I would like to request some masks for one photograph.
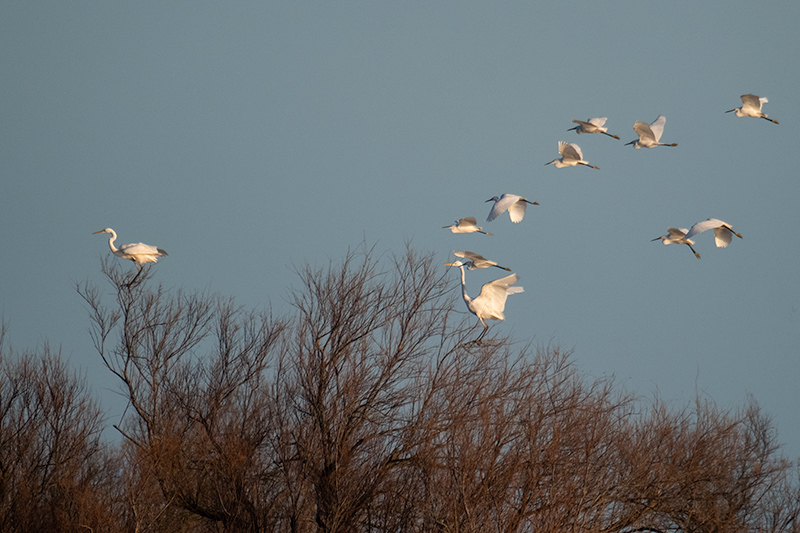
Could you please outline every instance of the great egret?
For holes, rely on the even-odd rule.
[[[600,117],[596,118],[592,118],[587,121],[571,120],[578,125],[566,131],[570,131],[574,130],[579,134],[601,133],[618,140],[621,139],[616,135],[607,133],[607,128],[603,126],[607,122],[607,117]]]
[[[730,243],[734,234],[741,239],[742,235],[733,231],[732,227],[728,224],[718,219],[711,218],[694,224],[689,230],[685,238],[688,239],[709,229],[714,229],[715,241],[717,247],[724,248]]]
[[[734,112],[737,117],[749,117],[762,118],[779,125],[778,121],[768,118],[767,114],[762,112],[762,107],[764,103],[768,103],[768,99],[765,97],[761,97],[751,94],[740,95],[742,102],[742,107],[732,109],[725,112],[727,113]]]
[[[508,271],[511,269],[499,265],[495,262],[487,259],[476,253],[468,251],[453,251],[454,255],[461,258],[467,259],[464,264],[468,270],[481,269],[487,268],[493,266]]]
[[[452,263],[445,263],[446,266],[456,266],[460,268],[461,274],[462,297],[469,311],[478,318],[484,329],[475,341],[480,341],[489,329],[484,319],[491,319],[501,321],[505,318],[503,313],[506,300],[508,295],[524,292],[523,287],[511,286],[519,280],[519,276],[515,274],[484,284],[481,288],[480,294],[472,300],[466,292],[464,263],[456,261]]]
[[[469,233],[478,232],[487,235],[493,235],[489,232],[484,232],[481,228],[476,226],[476,219],[473,217],[466,217],[456,221],[453,225],[443,227],[443,229],[450,229],[452,233]]]
[[[117,238],[116,232],[112,228],[108,228],[95,232],[92,234],[107,233],[111,234],[109,241],[109,246],[114,255],[121,258],[130,260],[136,263],[141,270],[143,263],[156,263],[158,258],[164,256],[168,255],[166,251],[155,246],[149,245],[142,243],[134,243],[121,245],[119,249],[115,247],[114,242]]]
[[[531,202],[521,196],[512,194],[504,194],[499,197],[495,196],[485,202],[494,202],[487,219],[488,223],[492,221],[507,210],[508,210],[511,221],[518,224],[524,217],[527,205],[539,205],[538,202]]]
[[[551,161],[544,165],[554,164],[557,168],[561,168],[571,166],[584,165],[595,169],[599,169],[599,167],[594,166],[583,160],[582,152],[580,148],[577,144],[558,141],[558,150],[562,157]]]
[[[652,241],[661,240],[665,246],[672,243],[687,245],[698,259],[700,259],[700,254],[696,252],[692,246],[695,242],[685,237],[689,230],[683,228],[668,228],[668,234],[652,239]]]
[[[644,148],[649,148],[657,146],[668,146],[675,147],[678,143],[666,144],[660,142],[666,120],[664,116],[660,115],[656,120],[649,124],[639,121],[635,122],[633,129],[640,138],[625,144],[628,145],[633,144],[635,149]]]

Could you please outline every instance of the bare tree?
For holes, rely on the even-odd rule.
[[[113,454],[109,453],[101,438],[103,422],[100,410],[89,395],[84,379],[69,371],[66,364],[46,344],[40,354],[16,354],[3,346],[5,327],[0,327],[0,528],[4,531],[115,531],[115,475],[117,463]]]
[[[124,438],[121,454],[125,467],[117,478],[117,514],[127,531],[423,532],[717,532],[763,530],[777,533],[796,530],[800,496],[797,467],[780,455],[772,423],[753,403],[736,412],[721,411],[708,401],[677,410],[661,402],[646,405],[608,379],[590,379],[575,368],[569,354],[552,347],[532,351],[498,335],[473,343],[475,323],[457,305],[457,287],[433,257],[413,253],[379,258],[366,248],[324,268],[298,268],[299,287],[292,292],[293,311],[282,319],[237,308],[232,301],[153,286],[150,270],[125,274],[116,263],[102,263],[112,295],[86,283],[78,288],[90,311],[94,343],[104,364],[118,379],[131,407],[118,428]]]

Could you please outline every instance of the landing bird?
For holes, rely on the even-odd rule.
[[[464,264],[468,270],[483,269],[493,266],[510,272],[510,269],[499,265],[495,262],[487,259],[476,253],[468,251],[453,251],[454,255],[461,258],[467,259]]]
[[[666,245],[674,243],[687,245],[698,259],[700,259],[700,254],[696,252],[692,246],[695,242],[686,238],[688,230],[684,228],[668,228],[668,234],[652,239],[652,241],[661,240],[665,246]]]
[[[675,147],[678,143],[669,144],[661,143],[660,139],[663,133],[664,126],[666,121],[665,117],[661,114],[655,121],[650,124],[638,121],[634,125],[633,129],[640,138],[625,144],[628,145],[633,144],[635,149],[644,148],[649,148],[657,146],[668,146]]]
[[[501,321],[505,318],[503,313],[506,300],[508,295],[524,292],[522,287],[512,285],[519,280],[519,276],[515,274],[484,284],[481,288],[479,296],[474,299],[470,298],[466,291],[464,263],[457,261],[451,263],[445,263],[445,266],[458,266],[461,270],[461,277],[462,297],[469,311],[477,317],[484,329],[475,342],[479,342],[487,332],[489,328],[484,319],[491,319]]]
[[[579,125],[569,129],[567,131],[575,130],[579,134],[601,133],[618,140],[620,139],[618,136],[607,133],[607,128],[603,126],[607,120],[608,119],[605,117],[592,118],[587,121],[573,120],[571,121]]]
[[[737,117],[749,117],[762,118],[778,125],[778,121],[768,118],[767,114],[766,114],[761,111],[764,103],[768,103],[768,99],[765,97],[761,97],[751,94],[740,95],[742,102],[742,107],[732,109],[725,112],[727,113],[734,112]]]
[[[525,214],[527,204],[535,205],[539,205],[538,202],[531,202],[520,196],[512,194],[504,194],[498,198],[497,196],[485,201],[494,203],[487,218],[488,223],[492,221],[507,210],[508,210],[511,221],[517,223],[523,219]]]
[[[554,164],[557,168],[561,168],[571,166],[584,165],[595,169],[599,169],[599,167],[594,166],[583,160],[582,152],[579,146],[573,143],[567,143],[563,141],[558,141],[558,150],[562,157],[551,161],[544,165]]]
[[[477,227],[475,217],[466,217],[456,221],[453,225],[443,227],[443,229],[450,229],[452,233],[471,233],[478,232],[487,235],[492,235],[491,233],[482,231],[482,227]]]
[[[690,228],[685,238],[688,239],[709,229],[714,229],[715,241],[717,247],[724,248],[728,246],[732,239],[732,234],[742,239],[742,235],[733,231],[732,227],[728,224],[718,219],[711,218],[697,223]]]
[[[168,255],[166,251],[155,246],[149,245],[142,243],[122,244],[119,249],[114,246],[114,242],[118,236],[112,228],[107,228],[93,233],[93,234],[106,233],[112,234],[109,240],[109,247],[115,256],[135,262],[141,270],[143,263],[156,263],[158,258],[164,256]]]

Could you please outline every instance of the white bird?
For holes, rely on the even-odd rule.
[[[709,229],[714,229],[715,241],[717,247],[724,248],[728,246],[732,239],[732,235],[735,235],[741,239],[742,235],[733,231],[732,227],[728,224],[718,219],[711,218],[694,224],[689,230],[685,238],[688,239]]]
[[[158,257],[167,256],[167,252],[155,246],[149,245],[142,243],[134,243],[121,245],[119,249],[115,247],[114,242],[118,236],[112,228],[107,228],[93,233],[93,234],[106,233],[112,234],[109,240],[109,246],[114,255],[121,258],[130,260],[136,263],[141,270],[143,263],[156,263]]]
[[[577,144],[558,141],[558,150],[562,157],[552,160],[544,165],[554,164],[557,168],[561,168],[571,166],[584,165],[595,169],[599,169],[599,167],[594,166],[583,160],[582,152],[580,148]]]
[[[568,131],[574,130],[579,134],[601,133],[619,140],[618,136],[608,133],[607,132],[607,128],[603,126],[607,122],[607,117],[600,117],[596,118],[592,118],[587,121],[573,120],[571,121],[579,125],[567,130]]]
[[[468,270],[483,269],[493,266],[508,271],[511,269],[499,265],[495,262],[485,258],[481,255],[470,251],[453,251],[454,255],[461,258],[467,259],[464,264]]]
[[[487,219],[488,223],[492,221],[507,210],[508,210],[511,221],[517,223],[523,219],[526,211],[527,204],[535,205],[539,205],[538,202],[531,202],[521,196],[512,194],[504,194],[499,197],[495,196],[485,202],[494,202]]]
[[[652,239],[652,241],[661,240],[665,246],[666,245],[674,243],[687,245],[698,259],[700,259],[700,255],[696,252],[692,246],[695,242],[685,237],[689,230],[682,228],[668,228],[668,234]]]
[[[727,113],[734,112],[737,117],[749,117],[762,118],[778,125],[778,121],[768,118],[767,114],[762,112],[762,107],[764,103],[768,103],[768,99],[765,97],[761,97],[751,94],[740,95],[742,102],[742,107],[732,109],[725,112]]]
[[[484,329],[475,341],[480,341],[489,329],[484,319],[491,319],[501,321],[505,319],[503,312],[506,300],[508,295],[525,292],[521,286],[511,286],[519,280],[519,276],[515,274],[484,284],[481,288],[479,296],[474,299],[470,298],[466,291],[464,263],[457,261],[451,263],[446,263],[445,266],[458,266],[461,270],[462,297],[469,311],[478,318]]]
[[[639,121],[635,122],[633,129],[640,138],[625,144],[628,145],[633,144],[635,149],[644,148],[649,148],[657,146],[668,146],[675,147],[678,143],[666,144],[660,142],[666,120],[664,116],[660,115],[656,120],[649,124]]]
[[[484,232],[481,227],[477,227],[475,217],[466,217],[456,221],[453,225],[443,227],[443,229],[450,229],[452,233],[469,233],[478,232],[487,235],[493,235],[489,232]]]

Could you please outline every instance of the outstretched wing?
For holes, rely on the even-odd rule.
[[[559,151],[565,159],[582,160],[582,152],[580,148],[577,144],[571,143],[565,143],[559,142]]]
[[[661,137],[663,133],[664,127],[666,120],[664,116],[660,115],[655,121],[650,124],[650,129],[653,135],[656,142],[659,142]]]
[[[710,218],[708,219],[694,224],[686,235],[685,238],[689,239],[694,236],[707,230],[717,228],[725,224],[724,222],[718,219]]]
[[[496,320],[504,320],[503,313],[506,300],[508,295],[523,292],[523,287],[513,287],[511,286],[519,280],[519,275],[512,274],[503,278],[484,284],[481,289],[480,295],[472,302],[478,310],[484,313],[485,318],[492,318]]]

